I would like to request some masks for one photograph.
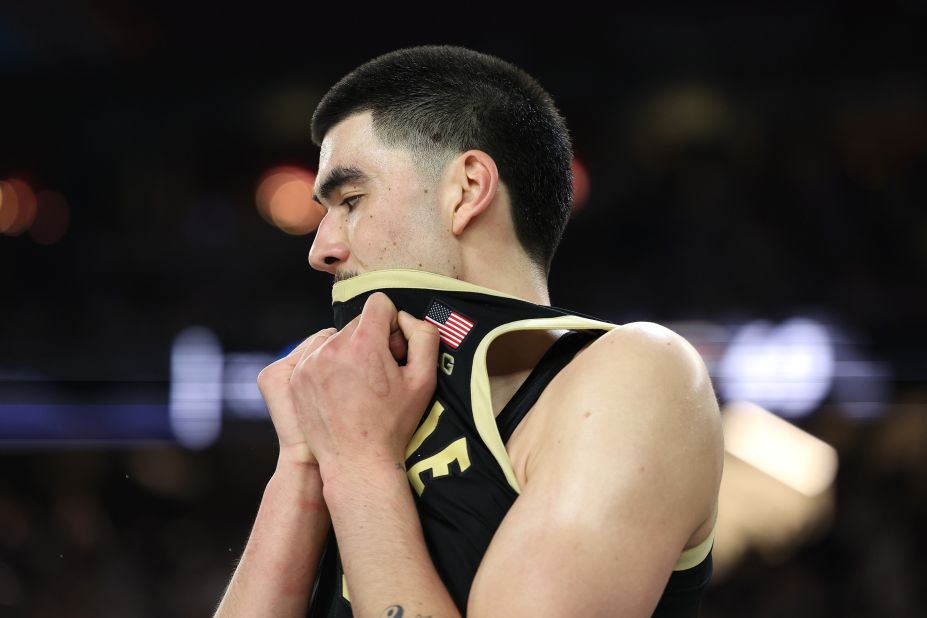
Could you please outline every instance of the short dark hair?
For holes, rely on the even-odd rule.
[[[549,94],[526,71],[496,57],[464,48],[451,46],[421,46],[394,51],[370,60],[341,79],[323,98],[312,116],[311,140],[319,146],[330,128],[355,113],[371,111],[374,131],[386,145],[410,149],[420,166],[433,173],[441,170],[452,157],[471,148],[481,150],[492,156],[510,196],[513,223],[518,239],[531,259],[548,271],[572,209],[572,148],[566,124]]]

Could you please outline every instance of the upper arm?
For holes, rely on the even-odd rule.
[[[620,327],[600,337],[563,370],[540,419],[540,435],[529,460],[525,487],[498,529],[476,575],[469,600],[469,616],[611,615],[650,616],[678,557],[690,536],[714,512],[723,458],[717,403],[705,367],[695,350],[680,336],[656,325],[636,324]]]

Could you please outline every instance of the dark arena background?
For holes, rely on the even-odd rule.
[[[306,259],[318,213],[309,201],[318,151],[309,141],[309,118],[322,93],[347,71],[381,52],[422,43],[460,44],[509,59],[536,77],[553,95],[571,128],[576,153],[574,214],[550,276],[553,304],[618,322],[645,320],[666,324],[694,342],[709,366],[723,410],[727,453],[715,552],[715,577],[702,606],[704,617],[909,617],[927,613],[927,38],[927,3],[921,0],[748,8],[744,3],[635,3],[609,10],[574,3],[518,9],[492,5],[366,6],[337,3],[82,2],[4,2],[0,7],[0,615],[17,617],[202,616],[212,613],[240,555],[276,457],[275,435],[254,382],[258,371],[306,335],[330,325],[330,276],[310,270]]]

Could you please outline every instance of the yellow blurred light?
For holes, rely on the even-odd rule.
[[[782,563],[799,547],[831,525],[834,512],[833,482],[837,468],[837,453],[832,447],[753,403],[736,401],[725,406],[722,412],[725,448],[724,468],[719,495],[718,514],[713,552],[716,577],[720,580],[732,572],[742,557],[756,551],[768,563]]]
[[[758,406],[748,402],[737,402],[726,406],[723,418],[725,447],[728,452],[762,471],[806,496],[814,496],[823,492],[831,486],[836,475],[838,460],[836,450],[828,444]]]
[[[715,531],[715,544],[712,550],[716,580],[720,581],[729,574],[736,572],[736,566],[743,557],[751,552],[758,552],[767,563],[782,563],[799,547],[819,534],[831,524],[834,513],[834,491],[830,489],[811,497],[799,492],[728,452],[725,456],[724,469],[719,495],[718,516]]]
[[[29,231],[30,236],[35,243],[46,245],[51,245],[58,241],[64,234],[68,227],[70,219],[70,208],[67,201],[61,193],[55,191],[43,190],[36,195],[37,207],[35,219]]]
[[[316,175],[308,170],[293,166],[282,166],[270,170],[261,178],[256,193],[256,203],[261,216],[267,221],[289,234],[297,235],[308,234],[316,229],[325,213],[324,209],[311,199]]]

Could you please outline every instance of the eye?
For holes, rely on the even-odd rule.
[[[363,196],[359,194],[345,198],[341,203],[341,205],[346,205],[350,208],[356,207],[356,201],[360,199]]]

